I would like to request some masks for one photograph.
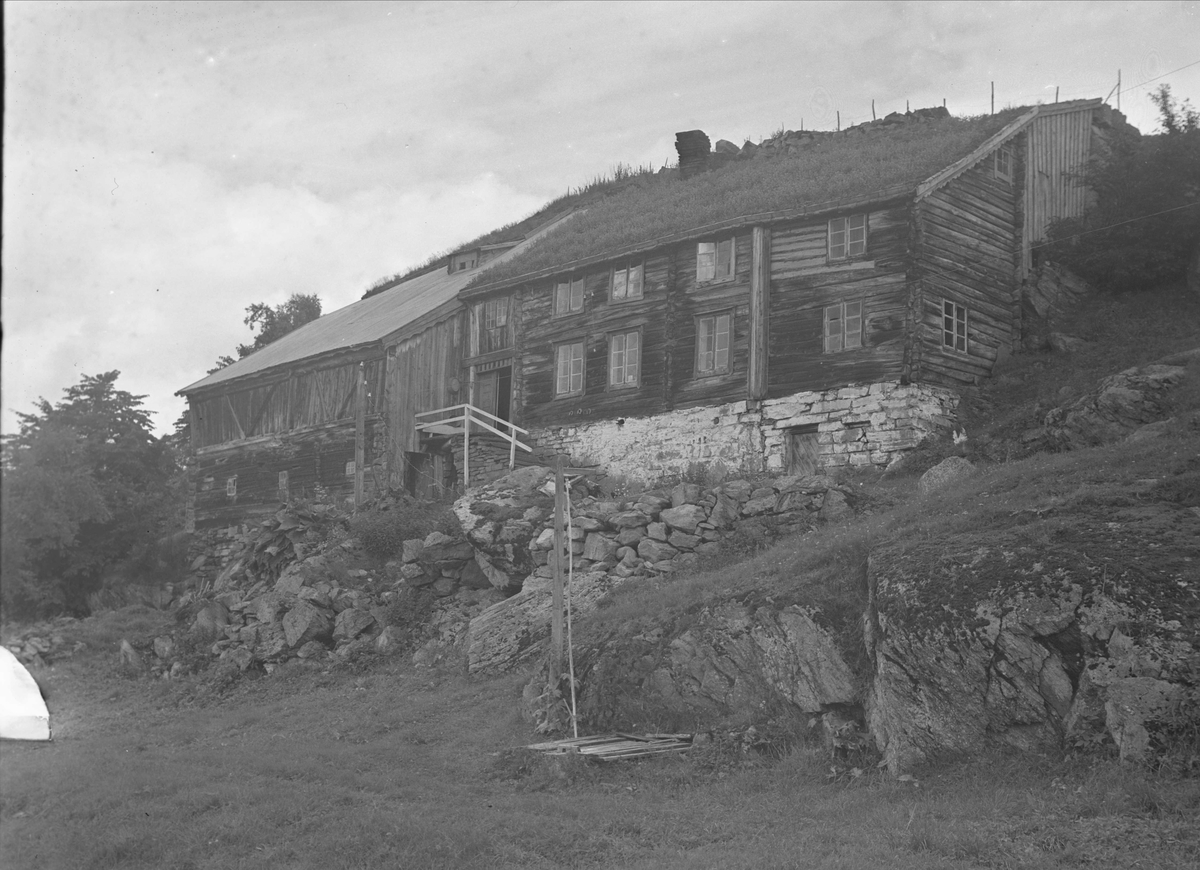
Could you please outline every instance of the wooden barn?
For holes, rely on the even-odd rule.
[[[806,472],[833,465],[887,464],[899,452],[951,424],[959,387],[979,382],[1021,340],[1021,285],[1035,266],[1036,248],[1052,219],[1080,215],[1088,200],[1077,174],[1124,119],[1097,99],[1019,109],[976,119],[954,119],[941,107],[894,116],[837,133],[785,133],[760,145],[719,142],[714,150],[701,130],[678,134],[680,172],[631,184],[590,205],[567,232],[475,279],[460,295],[472,313],[472,341],[464,362],[467,381],[542,447],[631,476],[661,478],[718,462],[741,471],[770,469]],[[501,341],[488,332],[495,311],[508,312]]]
[[[481,271],[517,255],[560,222],[551,221],[522,237],[461,249],[434,266],[368,293],[363,299],[308,324],[248,356],[178,391],[189,401],[194,458],[189,515],[197,530],[233,525],[276,510],[282,502],[323,492],[336,499],[358,501],[375,491],[402,486],[428,494],[439,490],[452,462],[438,440],[420,436],[416,428],[417,414],[462,402],[458,378],[465,350],[466,312],[457,295]]]

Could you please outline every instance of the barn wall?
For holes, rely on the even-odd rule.
[[[336,501],[352,500],[354,492],[355,422],[351,419],[275,437],[265,438],[200,453],[196,458],[192,473],[194,523],[197,531],[242,523],[274,512],[289,499],[314,498],[321,489]],[[387,485],[383,461],[386,440],[382,418],[378,414],[367,417],[366,426],[364,491],[369,495]]]
[[[459,308],[417,334],[402,339],[388,347],[385,401],[393,469],[398,475],[403,467],[403,451],[421,451],[422,443],[415,428],[415,414],[439,409],[466,401],[461,368],[465,350],[465,312]],[[452,391],[451,378],[460,379],[460,391]],[[395,485],[402,485],[403,480],[393,480]]]

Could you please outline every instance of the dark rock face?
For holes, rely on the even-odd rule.
[[[1186,368],[1176,365],[1150,365],[1125,370],[1102,381],[1095,391],[1067,405],[1050,411],[1045,418],[1043,440],[1050,448],[1063,450],[1078,449],[1114,442],[1129,435],[1141,426],[1163,419],[1167,414],[1166,393],[1185,378]]]
[[[688,728],[766,708],[787,709],[814,716],[858,702],[854,677],[829,635],[798,607],[761,607],[729,602],[703,609],[691,624],[671,626],[614,641],[602,648],[581,654],[577,670],[584,687],[579,699],[579,712],[591,727],[603,729],[631,724],[631,718],[640,716],[645,727]]]
[[[873,667],[865,703],[870,730],[891,771],[899,771],[937,758],[973,755],[997,745],[1035,751],[1112,741],[1123,760],[1143,760],[1151,750],[1152,736],[1200,678],[1200,653],[1195,644],[1198,589],[1184,541],[1200,539],[1200,516],[1165,506],[1161,510],[1131,509],[1078,516],[1049,543],[1037,539],[1036,531],[1020,527],[957,542],[936,555],[894,545],[872,554],[867,643]],[[1159,551],[1151,564],[1140,557],[1152,543]],[[1173,530],[1164,538],[1164,523]]]

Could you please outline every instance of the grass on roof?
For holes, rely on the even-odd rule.
[[[898,185],[915,185],[967,154],[1022,113],[1018,108],[974,119],[955,118],[914,123],[893,130],[866,135],[858,134],[816,141],[794,155],[741,160],[684,181],[673,174],[639,176],[614,193],[589,204],[586,212],[530,247],[528,251],[477,276],[471,286],[490,284],[637,246],[645,246],[647,242],[745,216],[802,207],[860,196]]]

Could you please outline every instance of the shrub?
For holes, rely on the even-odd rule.
[[[360,512],[350,519],[350,533],[358,539],[369,555],[381,561],[387,560],[400,552],[403,542],[410,539],[424,538],[435,530],[454,536],[462,535],[455,516],[444,507],[426,503],[397,501]]]

